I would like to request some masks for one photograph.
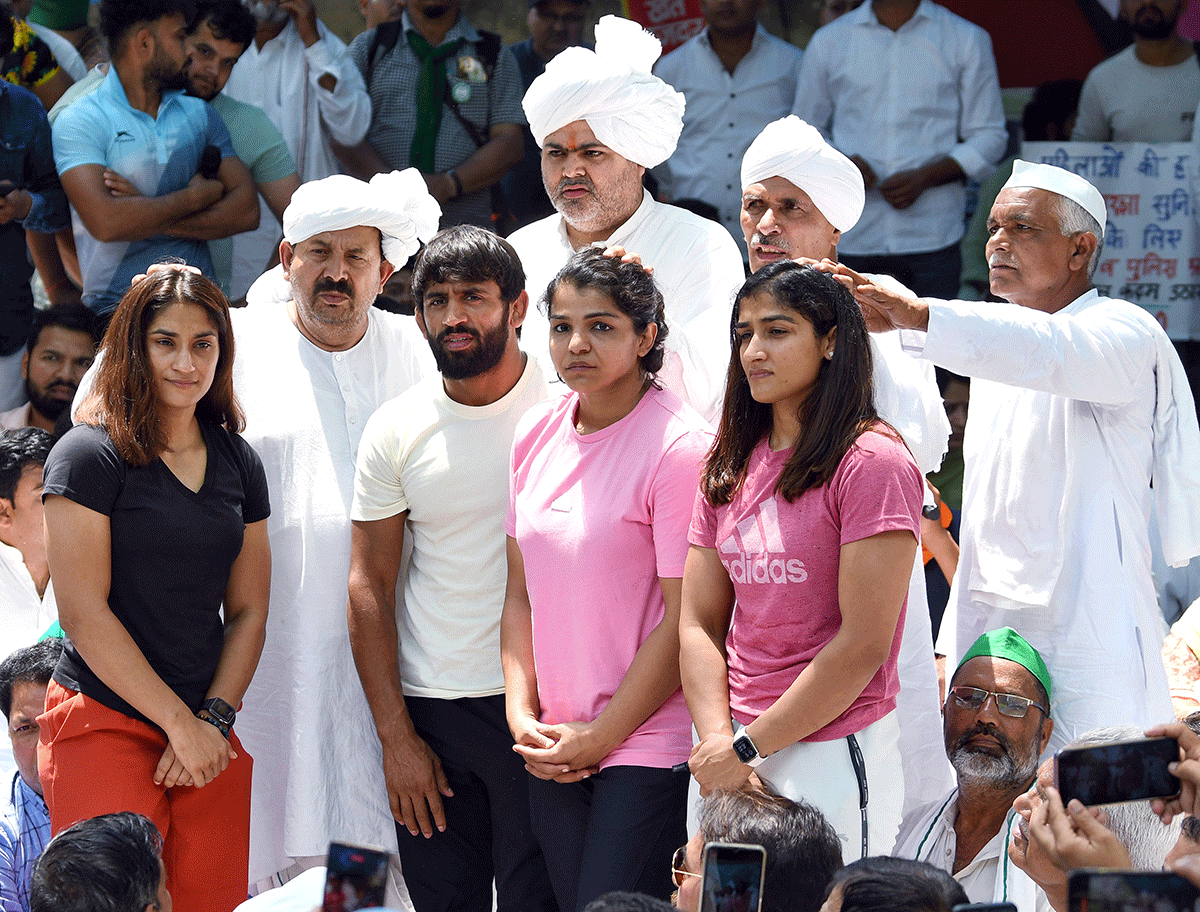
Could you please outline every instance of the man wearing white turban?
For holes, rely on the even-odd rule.
[[[841,234],[854,226],[864,207],[864,186],[860,171],[847,157],[829,145],[815,128],[793,115],[768,124],[748,147],[741,164],[742,208],[741,223],[753,270],[780,259],[837,259],[837,247]],[[941,711],[923,569],[918,555],[910,585],[899,665],[901,689],[897,702],[900,753],[904,760],[904,812],[943,795],[950,785],[950,770],[940,743]],[[875,404],[880,416],[900,432],[923,473],[935,470],[941,463],[950,430],[931,365],[903,353],[897,333],[872,335]],[[903,292],[908,289],[889,277],[873,277]]]
[[[1101,296],[1090,282],[1102,250],[1105,202],[1086,179],[1054,166],[1018,161],[990,211],[987,247],[991,290],[1012,306],[915,299],[881,287],[841,265],[838,277],[856,294],[872,329],[906,328],[905,347],[936,364],[971,377],[971,418],[963,445],[965,465],[961,554],[937,648],[953,663],[982,632],[1012,626],[1043,656],[1055,683],[1054,732],[1046,752],[1053,752],[1091,728],[1115,724],[1147,725],[1173,715],[1160,650],[1162,631],[1150,566],[1149,521],[1153,494],[1166,560],[1176,566],[1200,552],[1200,432],[1184,370],[1165,332],[1148,312],[1134,304]]]
[[[520,229],[510,237],[526,271],[530,308],[522,334],[528,351],[541,359],[548,376],[555,376],[548,355],[548,321],[539,305],[546,286],[575,250],[591,244],[624,246],[649,266],[664,297],[671,334],[660,380],[709,418],[718,413],[729,349],[729,309],[732,296],[744,279],[740,253],[733,239],[719,224],[656,201],[642,187],[643,172],[667,160],[682,130],[683,97],[649,71],[662,50],[658,39],[630,21],[607,15],[596,25],[596,51],[580,47],[567,48],[547,64],[545,72],[532,82],[523,102],[532,135],[542,149],[542,179],[558,213]]]
[[[435,233],[440,211],[416,169],[377,175],[369,184],[340,174],[298,187],[285,213],[280,267],[256,283],[250,306],[233,314],[238,356],[233,380],[247,416],[247,438],[261,455],[276,507],[268,527],[273,556],[270,614],[262,659],[237,719],[239,734],[255,758],[252,794],[250,882],[254,883],[325,854],[330,838],[396,850],[395,823],[390,816],[379,741],[351,653],[346,617],[354,468],[361,433],[372,412],[434,370],[430,353],[413,320],[371,307],[386,278]]]

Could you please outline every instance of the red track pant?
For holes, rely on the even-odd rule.
[[[54,835],[77,821],[108,813],[134,810],[153,821],[163,838],[163,858],[175,912],[229,912],[247,898],[251,759],[234,734],[229,742],[238,755],[217,778],[202,788],[178,786],[169,789],[155,784],[152,777],[168,742],[161,730],[109,708],[52,680],[48,687],[38,753],[40,775]]]

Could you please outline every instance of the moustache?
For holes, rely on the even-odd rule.
[[[953,746],[954,750],[965,748],[970,740],[978,736],[983,735],[994,739],[1004,753],[1011,756],[1013,754],[1011,742],[999,729],[992,726],[977,723],[961,735],[955,742]]]
[[[997,253],[993,253],[988,259],[988,265],[991,269],[997,266],[1004,266],[1015,267],[1015,264],[1011,260]]]
[[[327,292],[331,292],[343,294],[349,297],[353,297],[353,289],[348,280],[335,280],[328,278],[322,278],[315,283],[313,291],[314,296]]]
[[[445,348],[445,339],[449,334],[462,335],[470,335],[477,342],[482,342],[482,335],[476,329],[469,327],[461,326],[459,327],[449,327],[436,334],[435,341],[440,347]]]
[[[756,231],[752,237],[750,243],[753,246],[758,245],[776,248],[785,252],[790,252],[790,246],[786,239],[779,235],[772,237],[768,237]]]
[[[595,188],[594,184],[585,176],[580,178],[564,179],[559,182],[556,188],[556,192],[560,194],[564,193],[567,189],[580,188],[584,188],[590,191],[594,192]]]

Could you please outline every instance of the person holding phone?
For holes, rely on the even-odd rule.
[[[191,271],[168,267],[136,282],[121,300],[104,339],[105,358],[78,415],[82,421],[53,448],[45,467],[44,491],[48,557],[67,643],[48,689],[39,747],[39,772],[55,833],[82,819],[117,811],[138,811],[151,819],[163,835],[167,879],[177,912],[227,912],[247,898],[251,761],[230,727],[262,651],[269,593],[268,492],[260,459],[238,434],[244,421],[231,384],[234,352],[227,301],[214,283]]]
[[[699,739],[689,763],[702,794],[762,782],[786,797],[805,799],[823,812],[846,843],[847,859],[891,849],[901,813],[901,789],[882,785],[902,782],[894,708],[899,687],[896,669],[907,590],[918,539],[923,481],[900,435],[877,418],[872,392],[872,360],[863,317],[854,301],[834,280],[811,267],[784,260],[759,269],[741,288],[733,305],[731,354],[721,426],[703,473],[689,535],[691,545],[684,577],[680,635],[682,684]]]
[[[587,248],[576,253],[550,284],[544,299],[554,365],[571,391],[530,410],[515,432],[508,518],[508,583],[500,630],[509,727],[529,774],[531,817],[562,912],[575,912],[610,890],[634,890],[666,898],[670,882],[664,875],[674,849],[685,840],[686,772],[671,769],[687,758],[691,744],[689,715],[679,688],[678,618],[688,519],[711,429],[695,411],[655,382],[667,334],[662,295],[645,269]]]

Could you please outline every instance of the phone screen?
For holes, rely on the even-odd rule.
[[[1168,764],[1179,759],[1178,743],[1172,738],[1154,738],[1091,747],[1063,749],[1056,756],[1056,782],[1064,804],[1074,797],[1089,806],[1160,797],[1170,797],[1179,793],[1180,781],[1166,769]]]
[[[383,906],[385,902],[386,883],[389,860],[386,852],[378,850],[332,842],[330,846],[327,865],[327,875],[323,899],[323,912],[352,912],[359,909]]]
[[[1185,879],[1170,872],[1130,872],[1087,870],[1070,871],[1068,886],[1069,912],[1178,912],[1197,912],[1200,908],[1200,891]]]
[[[706,844],[703,858],[701,912],[760,912],[762,883],[765,866],[765,851],[761,846],[715,842]]]

